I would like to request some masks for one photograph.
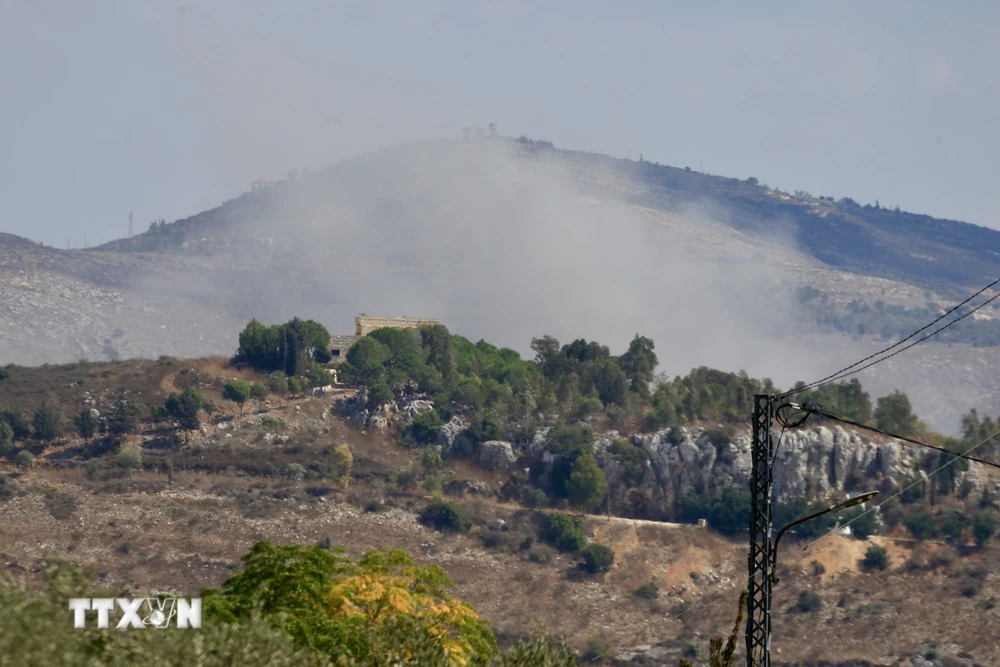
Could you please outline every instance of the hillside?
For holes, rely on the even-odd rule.
[[[541,627],[568,638],[579,653],[598,649],[615,665],[676,664],[679,657],[706,651],[707,638],[728,632],[746,572],[745,541],[711,514],[709,527],[622,517],[632,511],[618,502],[618,481],[635,473],[614,447],[595,446],[615,496],[614,517],[584,515],[587,536],[614,549],[614,562],[607,573],[586,576],[575,566],[579,556],[547,546],[536,528],[560,506],[535,508],[518,471],[546,458],[540,450],[565,456],[544,435],[517,442],[518,463],[507,468],[483,469],[481,451],[464,452],[455,432],[438,433],[446,458],[437,472],[428,463],[427,450],[402,446],[412,411],[427,409],[422,395],[402,400],[385,412],[402,431],[352,427],[350,386],[322,396],[267,397],[267,404],[239,409],[224,396],[223,385],[229,379],[262,380],[267,376],[212,358],[13,368],[0,384],[0,401],[11,409],[29,413],[41,406],[92,407],[110,415],[119,386],[148,407],[161,404],[170,393],[194,387],[218,409],[190,434],[179,438],[174,425],[149,418],[119,446],[142,453],[137,469],[100,435],[88,443],[68,434],[53,441],[27,439],[17,447],[37,453],[33,467],[18,467],[14,450],[0,462],[0,530],[4,568],[38,584],[49,566],[63,559],[93,568],[98,584],[118,590],[177,590],[187,594],[219,584],[239,567],[239,559],[257,540],[343,546],[355,558],[373,547],[402,547],[423,563],[439,563],[456,584],[456,594],[468,601],[505,637],[529,636]],[[864,539],[832,535],[803,551],[812,537],[791,535],[783,540],[775,605],[774,664],[900,665],[932,653],[959,665],[995,664],[1000,658],[993,636],[1000,594],[995,540],[979,548],[965,534],[949,544],[940,537],[916,540],[887,508],[881,533]],[[670,430],[629,435],[652,458],[639,485],[653,498],[675,492],[708,498],[742,474],[746,433],[735,432],[728,446],[714,444],[715,408],[732,411],[726,400],[700,408],[714,419],[686,421],[683,440],[671,442]],[[777,493],[790,498],[810,478],[831,480],[823,426],[785,434]],[[898,444],[857,439],[857,433],[835,434],[840,452],[855,451],[850,470],[864,470],[879,460],[865,486],[905,478],[919,467],[919,456],[898,454]],[[468,531],[440,532],[419,522],[418,513],[431,500],[427,479],[438,478],[444,498],[463,505],[473,524]],[[978,490],[964,497],[943,491],[895,503],[905,515],[980,511]],[[347,442],[354,456],[348,483],[333,476],[333,448]],[[868,570],[860,564],[872,544],[886,548],[887,570]],[[968,478],[987,494],[1000,486],[981,471],[952,479],[958,487]],[[568,423],[606,429],[600,415]],[[725,375],[711,372],[701,379],[725,383]],[[935,609],[935,623],[925,623],[927,608]],[[697,465],[683,466],[690,455],[702,456]],[[837,492],[850,482],[839,478]]]
[[[515,142],[469,143],[444,141],[391,147],[243,194],[216,208],[89,251],[61,251],[4,235],[0,242],[0,352],[8,362],[28,363],[229,353],[241,325],[253,317],[273,322],[300,315],[321,321],[336,333],[349,333],[355,312],[435,316],[470,338],[489,337],[525,353],[532,336],[585,334],[620,348],[638,331],[661,342],[664,369],[676,374],[702,364],[770,376],[785,384],[821,376],[910,331],[990,278],[1000,246],[998,232],[957,222],[776,192],[751,182]],[[923,415],[939,429],[954,431],[958,414],[972,405],[990,413],[1000,411],[1000,378],[990,371],[1000,360],[1000,318],[989,308],[941,335],[942,344],[921,346],[861,377],[880,394],[905,386]]]

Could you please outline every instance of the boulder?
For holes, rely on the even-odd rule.
[[[478,454],[477,458],[479,465],[488,470],[506,469],[512,466],[516,462],[517,458],[513,451],[511,443],[504,441],[487,441],[480,444],[478,448]]]

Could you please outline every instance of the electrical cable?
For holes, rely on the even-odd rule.
[[[898,347],[946,318],[994,286],[1000,284],[1000,278],[994,281],[947,311],[931,322],[890,346],[872,354],[820,380],[808,384],[802,387],[790,390],[779,395],[775,398],[784,398],[841,378],[843,374],[853,374],[891,357],[903,350],[899,350],[895,353],[861,368],[851,371],[857,367]],[[904,350],[927,339],[978,310],[1000,296],[999,293],[986,302],[932,333],[907,346]]]
[[[898,497],[910,489],[929,480],[933,476],[962,458],[970,458],[966,455],[1000,435],[1000,429],[991,435],[966,450],[962,454],[951,459],[939,467],[927,474],[925,478],[920,479],[901,489],[877,505],[863,512],[846,523],[835,528],[807,544],[803,549],[803,552],[823,539],[846,527]]]

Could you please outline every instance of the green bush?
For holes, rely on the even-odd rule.
[[[544,517],[539,533],[539,538],[561,551],[569,553],[581,553],[587,544],[584,523],[580,517],[559,513],[550,513]]]
[[[978,547],[982,547],[992,538],[996,530],[996,521],[993,515],[984,513],[978,513],[973,516],[973,526],[972,524],[973,536]]]
[[[463,508],[452,502],[436,499],[423,508],[419,514],[419,519],[422,524],[443,532],[461,532],[469,530],[471,526],[471,520]]]
[[[415,416],[409,430],[410,434],[417,443],[422,444],[430,444],[434,443],[443,424],[442,420],[436,411],[431,410]]]
[[[522,504],[526,507],[531,508],[538,508],[547,506],[549,503],[549,498],[543,490],[536,488],[531,488],[523,494]]]
[[[861,562],[861,568],[872,571],[881,571],[889,568],[889,557],[886,549],[878,545],[870,545],[866,551],[865,556]]]
[[[29,468],[33,466],[35,461],[34,455],[29,450],[21,449],[14,458],[14,462],[18,467],[25,468]]]
[[[682,499],[678,504],[680,517],[684,520],[693,523],[702,518],[706,519],[710,528],[726,535],[737,535],[748,529],[749,522],[750,500],[749,491],[737,486],[729,486],[709,494],[695,494]]]
[[[614,559],[614,552],[610,547],[596,543],[588,545],[584,548],[582,553],[583,559],[583,568],[588,572],[594,574],[608,571],[613,563]]]
[[[655,583],[650,582],[640,586],[632,592],[635,597],[650,600],[658,598],[659,590]]]
[[[852,536],[857,539],[862,541],[866,540],[877,532],[878,526],[877,520],[874,512],[865,510],[859,508],[848,514],[843,517],[845,523],[851,522],[850,527]]]
[[[938,535],[938,529],[934,516],[924,510],[910,515],[905,519],[904,523],[906,527],[916,540],[924,541],[932,539]]]

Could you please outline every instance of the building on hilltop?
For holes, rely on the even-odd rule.
[[[331,335],[330,342],[330,350],[332,361],[336,363],[344,359],[349,348],[362,337],[375,330],[382,328],[389,328],[408,329],[441,324],[440,320],[431,318],[395,317],[372,316],[365,314],[355,315],[355,335]]]
[[[364,314],[355,315],[355,335],[359,337],[366,335],[372,331],[381,328],[397,328],[401,329],[418,328],[424,326],[437,325],[441,324],[440,320],[429,318],[397,317],[388,317],[372,316]]]
[[[487,128],[463,128],[463,140],[471,140],[492,139],[497,137],[496,128],[496,123],[491,123]]]

